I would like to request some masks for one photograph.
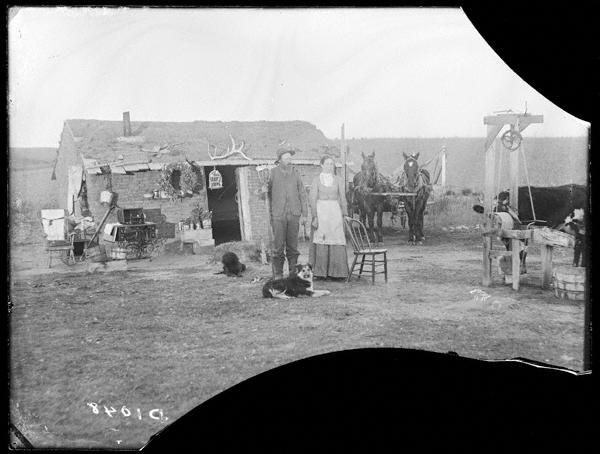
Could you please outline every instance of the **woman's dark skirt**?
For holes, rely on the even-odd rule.
[[[347,255],[347,250],[345,245],[330,245],[316,244],[311,242],[309,249],[309,262],[313,267],[313,272],[314,276],[319,277],[348,278],[349,270]]]

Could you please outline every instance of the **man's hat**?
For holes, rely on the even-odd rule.
[[[277,152],[277,159],[275,162],[275,163],[279,163],[282,155],[288,153],[291,155],[292,155],[296,154],[294,150],[286,149],[278,149]]]

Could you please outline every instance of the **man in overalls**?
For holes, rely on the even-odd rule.
[[[298,235],[301,216],[306,218],[308,210],[307,205],[307,197],[304,185],[298,172],[290,167],[291,156],[296,153],[292,150],[279,149],[277,153],[277,167],[273,168],[267,187],[262,190],[267,192],[271,202],[271,223],[274,235],[274,247],[272,258],[274,278],[278,279],[283,277],[283,267],[286,257],[290,273],[295,272],[295,267],[300,254],[298,250]]]

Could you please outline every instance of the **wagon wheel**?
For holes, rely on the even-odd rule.
[[[125,249],[126,249],[126,255],[127,259],[131,259],[140,258],[141,254],[141,249],[139,245],[135,243],[128,243]]]
[[[87,258],[86,250],[84,248],[84,250],[81,255],[77,258],[78,257],[74,257],[74,261],[80,263],[85,262]]]
[[[147,256],[151,256],[154,250],[155,250],[155,245],[151,242],[147,242],[149,243],[145,243],[142,247],[143,255]]]
[[[153,250],[154,256],[158,256],[163,250],[166,244],[166,240],[163,238],[159,238],[152,241],[153,246]]]
[[[70,255],[75,253],[71,250],[65,250],[60,255],[60,260],[65,264],[69,266],[71,266],[75,264],[75,259],[74,255]]]
[[[518,149],[521,144],[522,140],[522,136],[518,131],[508,130],[502,135],[501,140],[504,147],[512,151]]]

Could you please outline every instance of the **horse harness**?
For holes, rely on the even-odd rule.
[[[420,167],[417,174],[416,185],[411,188],[407,187],[407,178],[405,170],[403,168],[402,172],[398,178],[399,185],[402,189],[403,192],[418,194],[420,190],[424,187],[428,185],[428,182],[425,182],[424,170]],[[416,202],[416,196],[411,197],[411,203],[414,209]]]

